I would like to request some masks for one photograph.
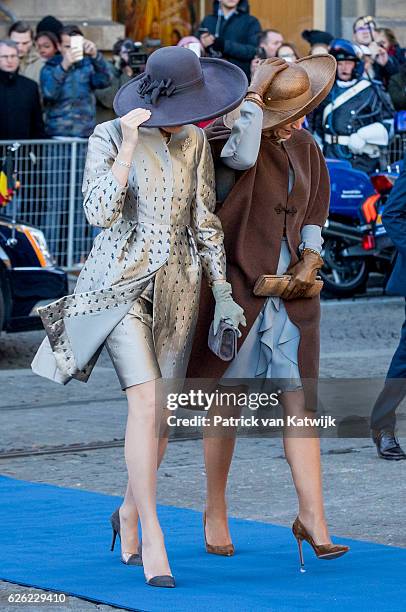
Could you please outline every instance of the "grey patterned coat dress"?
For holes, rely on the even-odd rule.
[[[192,125],[186,126],[167,143],[158,129],[141,128],[127,187],[120,187],[111,170],[122,140],[119,119],[98,125],[90,138],[83,185],[85,213],[90,223],[104,229],[96,238],[90,254],[82,270],[74,293],[39,310],[47,335],[32,364],[34,372],[60,383],[67,383],[72,377],[86,382],[107,337],[128,311],[150,282],[154,278],[153,317],[153,339],[161,372],[164,377],[182,377],[186,370],[197,315],[202,265],[210,281],[225,278],[225,257],[221,224],[213,212],[215,207],[214,170],[209,146],[203,131]]]

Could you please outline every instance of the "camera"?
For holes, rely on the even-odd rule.
[[[118,67],[122,69],[127,66],[130,67],[134,75],[135,76],[144,71],[148,56],[141,42],[135,42],[130,39],[120,39],[116,44],[113,52],[119,59],[119,63]]]
[[[144,71],[148,56],[143,49],[141,43],[140,46],[135,48],[135,49],[128,52],[128,65],[132,70],[135,75],[139,74]],[[134,46],[138,45],[134,42]]]
[[[267,55],[266,50],[262,47],[258,47],[256,51],[256,57],[259,59],[263,60],[267,59]]]

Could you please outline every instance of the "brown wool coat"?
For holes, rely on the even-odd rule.
[[[232,284],[234,300],[244,308],[248,326],[242,329],[242,336],[237,343],[240,348],[267,298],[254,297],[252,290],[258,277],[263,273],[276,274],[285,220],[285,208],[289,209],[286,215],[286,232],[293,266],[298,260],[298,248],[301,242],[301,228],[307,224],[324,225],[328,214],[330,192],[328,171],[321,151],[308,130],[295,131],[289,140],[280,145],[263,134],[256,166],[242,173],[238,173],[235,185],[217,212],[223,227],[227,260],[227,279]],[[301,379],[317,379],[319,367],[319,342],[320,298],[309,299],[298,299],[284,302],[289,318],[300,329],[300,339],[298,361]],[[207,345],[208,330],[214,314],[214,301],[209,286],[203,281],[198,321],[187,375],[192,378],[220,378],[230,364],[221,360],[211,352]],[[220,164],[220,153],[230,133],[220,120],[207,130],[215,163]],[[289,161],[294,172],[294,185],[288,196]]]

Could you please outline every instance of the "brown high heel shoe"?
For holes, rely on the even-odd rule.
[[[316,544],[298,516],[292,526],[292,532],[298,543],[300,562],[300,571],[305,573],[302,546],[303,540],[307,541],[312,547],[318,559],[331,560],[340,557],[350,550],[349,546],[333,544]]]
[[[204,538],[205,542],[206,552],[212,554],[224,556],[233,556],[235,551],[233,544],[229,544],[221,546],[217,546],[208,544],[206,537],[206,512],[204,512],[203,517]]]

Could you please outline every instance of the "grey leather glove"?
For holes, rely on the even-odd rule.
[[[246,326],[246,321],[243,309],[232,299],[232,288],[230,283],[225,281],[223,282],[215,283],[211,286],[216,303],[214,317],[214,334],[216,334],[221,320],[225,320],[234,326],[238,330],[239,325]],[[242,335],[240,331],[238,335]]]

